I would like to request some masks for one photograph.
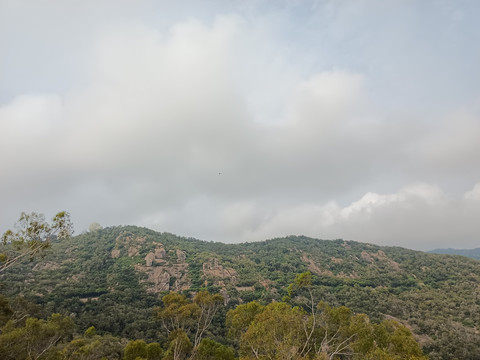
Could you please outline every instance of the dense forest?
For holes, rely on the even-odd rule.
[[[479,292],[480,262],[460,256],[431,254],[394,247],[385,247],[343,240],[322,240],[293,236],[252,243],[228,244],[202,241],[130,226],[98,229],[65,240],[53,240],[44,257],[31,260],[26,257],[1,273],[0,322],[0,351],[4,359],[216,359],[422,359],[477,359],[480,352],[480,297]]]

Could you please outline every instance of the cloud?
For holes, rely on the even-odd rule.
[[[256,240],[282,236],[286,234],[305,235],[320,238],[340,238],[392,246],[401,246],[423,250],[452,246],[452,238],[465,247],[477,247],[477,220],[475,215],[480,209],[480,199],[478,192],[480,185],[476,184],[473,190],[466,192],[464,196],[455,197],[445,192],[437,186],[421,183],[407,186],[394,193],[385,194],[367,193],[358,200],[344,207],[339,206],[336,202],[321,204],[306,203],[291,207],[278,208],[253,231],[244,234],[243,240]],[[255,204],[249,204],[250,209],[256,208]],[[236,219],[236,214],[230,214],[231,218]],[[243,228],[252,228],[250,225]]]
[[[398,5],[402,18],[412,19],[414,29],[407,32],[399,21],[389,22],[394,11],[383,7],[375,11],[377,3],[303,6],[286,2],[273,7],[264,2],[216,7],[195,5],[200,15],[175,6],[162,13],[163,4],[145,1],[135,11],[127,1],[109,16],[110,3],[91,15],[88,6],[55,8],[51,14],[42,9],[36,34],[15,24],[22,11],[5,9],[17,15],[5,20],[18,33],[18,48],[11,47],[12,40],[3,32],[0,41],[15,59],[27,59],[33,75],[25,79],[14,61],[0,54],[0,62],[10,69],[0,96],[0,190],[2,227],[10,226],[21,211],[39,211],[51,214],[62,208],[71,211],[78,229],[86,229],[93,220],[105,225],[136,224],[204,239],[226,241],[258,240],[295,233],[325,238],[337,237],[420,248],[437,247],[459,238],[465,246],[479,235],[472,222],[477,209],[477,188],[462,194],[480,179],[480,169],[476,165],[480,152],[476,135],[480,132],[479,90],[454,80],[447,95],[437,89],[437,78],[450,79],[456,68],[440,61],[445,49],[436,43],[430,53],[422,46],[433,35],[412,17],[411,5]],[[456,9],[429,18],[436,30],[444,17],[449,18],[451,42],[471,25],[469,15],[463,12],[465,24],[450,17]],[[63,34],[47,20],[62,14],[66,23]],[[434,58],[441,62],[425,73],[425,64]],[[460,45],[460,52],[478,59],[477,53]],[[32,51],[34,42],[52,51]],[[415,60],[417,50],[426,57]],[[417,30],[422,41],[415,42]],[[75,13],[80,17],[68,23]],[[61,63],[60,54],[68,54]]]

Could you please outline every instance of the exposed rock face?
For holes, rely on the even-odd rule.
[[[123,232],[119,235],[118,235],[115,241],[117,245],[127,245],[125,246],[136,244],[142,244],[146,241],[146,237],[136,237],[132,236],[127,232]]]
[[[89,297],[85,298],[81,298],[79,299],[82,303],[86,303],[90,300],[91,301],[95,301],[99,299],[98,297],[92,297],[88,298]]]
[[[152,283],[154,285],[153,286],[149,288],[149,291],[155,293],[165,291],[169,291],[170,289],[170,274],[160,267],[155,267],[148,275],[148,281]]]
[[[32,270],[33,271],[52,270],[56,270],[60,268],[61,266],[58,264],[54,262],[46,262],[44,263],[39,263],[34,266]]]
[[[309,271],[317,275],[324,275],[333,276],[333,273],[329,270],[323,270],[316,264],[314,260],[310,258],[304,253],[301,258],[302,261],[307,264],[307,267]]]
[[[166,252],[163,246],[159,247],[158,246],[155,250],[155,258],[158,259],[164,259],[166,255]]]
[[[155,261],[155,254],[152,252],[150,252],[150,254],[149,252],[145,258],[146,264],[147,267],[151,267],[153,264],[154,259]]]
[[[151,266],[154,264],[158,264],[163,263],[166,261],[162,259],[165,257],[166,253],[165,249],[163,247],[161,248],[156,248],[154,252],[149,252],[145,258],[146,264],[146,266]]]
[[[392,259],[387,256],[382,250],[378,250],[377,253],[369,253],[365,251],[362,251],[361,256],[364,260],[369,262],[372,263],[374,262],[374,258],[380,261],[386,262],[393,270],[397,271],[401,271],[399,264]]]
[[[238,291],[254,291],[255,289],[255,287],[253,286],[245,286],[241,287],[236,287],[234,288]]]
[[[177,249],[176,252],[177,258],[177,262],[180,263],[184,263],[186,258],[186,253],[183,251],[179,249]]]
[[[357,279],[361,277],[354,271],[352,273],[348,274],[346,274],[342,271],[336,275],[340,278],[344,278]]]
[[[223,297],[224,301],[224,306],[226,306],[230,300],[230,298],[228,294],[228,292],[226,288],[222,288],[220,291],[220,293]]]
[[[146,273],[148,277],[147,281],[152,284],[147,290],[150,292],[154,293],[173,290],[175,291],[188,290],[191,286],[191,281],[188,276],[188,265],[185,261],[186,255],[184,251],[176,250],[177,258],[178,263],[174,264],[168,263],[166,259],[166,251],[161,243],[153,252],[149,252],[145,258],[145,266],[137,265],[136,270]]]
[[[208,262],[203,263],[203,275],[205,278],[210,277],[221,279],[227,279],[233,283],[237,281],[237,277],[238,275],[236,271],[232,268],[225,268],[221,265],[218,264],[218,259],[214,258],[209,260]]]
[[[265,287],[266,290],[269,290],[273,283],[271,280],[266,279],[263,279],[259,280],[259,283],[264,287]]]
[[[382,250],[379,250],[375,256],[380,260],[387,262],[395,271],[401,271],[399,264],[392,259],[387,256]]]
[[[146,290],[153,293],[172,290],[175,291],[189,290],[191,286],[191,282],[188,276],[188,264],[158,265],[153,265],[148,266],[136,265],[135,270],[146,273],[148,277],[147,281],[152,285]],[[174,279],[172,285],[171,282],[172,277]]]
[[[363,259],[368,262],[373,262],[373,259],[368,252],[364,251],[362,251],[361,254],[362,259]]]
[[[78,249],[78,246],[74,246],[70,247],[65,250],[65,254],[69,254],[73,252]]]
[[[131,257],[135,256],[139,254],[139,246],[130,246],[128,250],[128,256]]]
[[[68,279],[74,282],[78,282],[85,277],[85,274],[81,273],[82,274],[76,274],[74,275],[70,278]]]
[[[163,244],[159,242],[155,242],[151,245],[155,247],[152,251],[148,252],[144,258],[144,265],[139,264],[135,266],[136,271],[143,272],[148,276],[145,282],[149,283],[148,291],[154,293],[173,290],[174,291],[188,290],[191,286],[191,281],[188,275],[188,265],[186,262],[186,252],[179,249],[169,251],[176,254],[177,260],[173,265],[168,259],[166,250]],[[128,256],[132,257],[145,254],[142,250],[142,246],[146,241],[146,237],[136,237],[127,232],[122,232],[115,240],[115,248],[111,253],[112,258],[119,258],[121,254],[127,252]]]
[[[337,258],[333,256],[331,258],[332,263],[339,264],[343,263],[344,262],[343,259]]]

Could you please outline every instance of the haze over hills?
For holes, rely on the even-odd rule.
[[[265,304],[281,300],[287,293],[287,286],[295,280],[296,275],[308,271],[313,274],[313,291],[317,301],[322,300],[332,306],[346,305],[356,313],[366,313],[374,323],[386,319],[395,319],[410,328],[431,359],[476,359],[480,351],[480,298],[479,294],[480,274],[480,262],[463,257],[425,253],[397,247],[386,247],[344,240],[321,240],[300,236],[292,236],[252,243],[228,244],[203,241],[137,227],[128,226],[100,229],[63,241],[54,243],[48,254],[42,261],[24,262],[1,277],[2,293],[11,298],[18,295],[41,306],[39,313],[58,313],[73,316],[79,329],[86,329],[93,325],[100,334],[107,333],[131,339],[143,339],[158,341],[165,338],[165,334],[152,316],[153,308],[161,304],[160,297],[170,291],[193,293],[203,289],[223,295],[225,305],[219,316],[239,304],[255,300]],[[226,336],[225,323],[218,322],[210,334],[217,340]]]
[[[429,251],[429,253],[442,254],[460,255],[474,259],[480,260],[480,248],[470,249],[460,249],[448,248],[446,249],[436,249]]]

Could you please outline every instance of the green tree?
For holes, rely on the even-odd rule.
[[[5,297],[1,295],[0,296],[0,326],[3,326],[10,319],[13,314],[13,310],[11,308],[9,303]]]
[[[159,343],[155,342],[147,344],[147,360],[161,360],[163,355],[163,350]]]
[[[31,318],[26,319],[25,326],[16,327],[14,321],[9,321],[2,329],[0,337],[0,353],[3,360],[30,360],[45,359],[58,353],[56,346],[63,340],[67,339],[72,336],[73,328],[73,321],[68,317],[64,317],[58,314],[53,314],[46,320]]]
[[[0,254],[0,274],[12,266],[26,256],[31,260],[38,256],[42,256],[47,248],[49,248],[53,239],[64,239],[70,236],[73,232],[73,226],[68,212],[63,211],[56,214],[52,220],[51,225],[46,221],[44,215],[33,212],[29,214],[22,212],[20,217],[15,226],[16,230],[7,230],[2,237],[2,244],[3,248]]]
[[[293,295],[298,294],[302,294],[306,293],[309,295],[307,297],[300,295],[301,301],[308,310],[311,315],[311,322],[306,324],[304,330],[306,338],[303,344],[300,354],[305,355],[309,351],[308,347],[313,335],[316,328],[317,323],[316,308],[314,298],[312,291],[312,274],[309,272],[305,272],[297,275],[294,282],[288,286],[287,291],[288,291],[288,295],[287,299],[290,300]]]
[[[207,338],[203,338],[199,346],[197,353],[194,360],[235,360],[235,352],[233,348],[229,346],[222,345],[213,340]]]
[[[165,354],[164,360],[185,360],[190,353],[192,348],[192,344],[186,333],[182,329],[178,329],[173,331],[169,334],[169,346]]]
[[[218,294],[211,294],[206,291],[200,291],[194,296],[193,302],[198,308],[197,314],[198,314],[196,321],[195,332],[193,338],[193,342],[192,357],[194,357],[206,330],[209,328],[216,313],[218,309],[223,303],[223,297]]]
[[[297,276],[293,284],[288,287],[288,295],[285,300],[296,302],[298,307],[284,302],[272,303],[264,307],[254,302],[238,306],[227,314],[227,323],[230,335],[236,337],[239,343],[241,359],[277,360],[298,360],[307,358],[319,360],[349,359],[353,360],[368,359],[401,360],[399,359],[421,360],[425,359],[419,346],[408,329],[395,321],[385,321],[380,324],[373,324],[365,314],[355,314],[345,306],[331,307],[323,301],[315,305],[312,289],[312,277],[310,273],[304,273]]]
[[[228,336],[233,339],[240,337],[240,335],[246,331],[257,315],[263,312],[264,308],[265,307],[256,301],[253,301],[246,304],[237,305],[235,309],[228,310],[226,318],[226,322],[228,329]]]
[[[87,360],[110,359],[121,359],[124,345],[121,339],[110,335],[101,336],[96,334],[96,329],[92,326],[86,330],[83,336],[77,337],[64,346],[61,353],[62,357],[62,360]]]
[[[212,295],[206,291],[200,291],[195,296],[191,302],[183,295],[173,292],[166,295],[162,298],[164,306],[157,309],[157,315],[163,326],[169,334],[175,333],[172,339],[178,343],[173,349],[169,348],[167,352],[173,356],[179,352],[175,350],[182,342],[178,341],[180,334],[190,335],[189,341],[192,343],[189,349],[191,352],[190,357],[194,358],[201,341],[204,336],[206,331],[210,326],[215,315],[219,308],[223,303],[223,296],[216,294]],[[186,347],[182,345],[182,351]]]
[[[162,297],[163,307],[157,307],[157,318],[161,321],[162,325],[169,335],[172,331],[179,330],[185,330],[190,327],[195,323],[194,318],[198,317],[198,307],[190,302],[185,296],[172,291],[170,293]]]
[[[143,340],[133,340],[135,341],[131,341],[125,346],[124,353],[124,360],[134,360],[138,357],[147,359],[147,345],[145,341]]]
[[[300,307],[292,308],[289,304],[279,302],[267,305],[262,312],[257,315],[249,326],[246,332],[241,336],[240,343],[240,354],[246,358],[269,359],[296,359],[300,358],[301,350],[306,339],[304,329],[305,324],[304,319],[307,315]]]

